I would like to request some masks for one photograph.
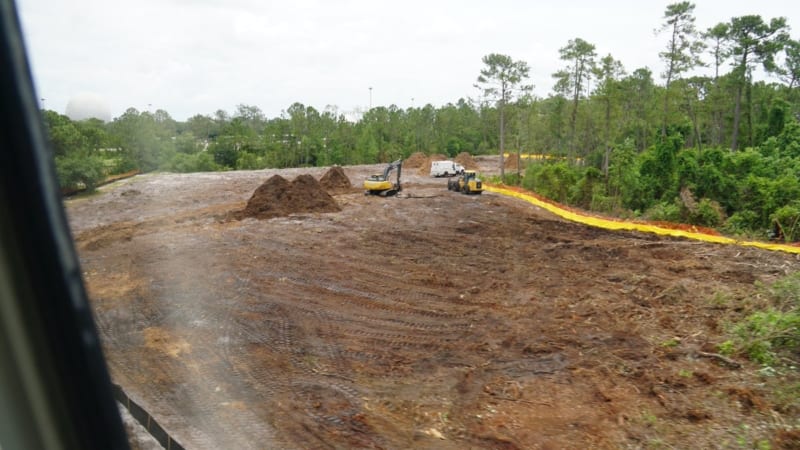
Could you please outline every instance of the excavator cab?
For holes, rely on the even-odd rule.
[[[388,165],[382,174],[374,174],[367,178],[364,182],[365,195],[377,195],[385,197],[394,195],[401,191],[402,189],[400,181],[402,166],[402,160],[396,160]],[[396,169],[396,181],[393,183],[389,177],[391,172]]]

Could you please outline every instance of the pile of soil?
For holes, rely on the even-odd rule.
[[[278,175],[274,175],[255,190],[244,209],[235,214],[235,218],[240,220],[249,217],[264,219],[285,216],[295,213],[312,212],[336,212],[341,210],[336,202],[312,175],[304,174],[299,176],[290,182]]]
[[[418,168],[423,166],[427,160],[427,156],[421,152],[415,152],[402,162],[405,168]]]
[[[341,166],[332,166],[320,179],[320,185],[329,193],[345,193],[352,190],[352,185],[350,180],[344,172]]]
[[[470,170],[476,170],[480,169],[472,155],[466,152],[462,152],[455,157],[454,161],[462,165],[465,169]]]
[[[420,166],[419,175],[429,176],[431,170],[432,162],[437,161],[443,161],[448,159],[447,155],[438,154],[434,154],[427,158],[424,163]]]
[[[504,168],[506,169],[510,169],[517,170],[519,167],[519,162],[520,162],[517,154],[511,154],[505,159]]]

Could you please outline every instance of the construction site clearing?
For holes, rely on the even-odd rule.
[[[401,192],[393,197],[365,196],[360,183],[384,165],[182,174],[144,174],[108,185],[94,195],[65,201],[111,378],[186,449],[432,448],[443,449],[682,448],[752,448],[764,441],[776,448],[794,448],[800,438],[797,402],[778,395],[772,387],[777,379],[744,358],[719,356],[718,345],[728,339],[727,328],[759,307],[761,287],[800,269],[797,255],[732,245],[720,245],[628,231],[610,231],[568,222],[536,206],[491,192],[471,197],[447,190],[447,180],[428,177],[430,158],[404,161]],[[484,176],[498,173],[498,159],[484,156],[468,162]],[[781,383],[797,373],[781,374]]]

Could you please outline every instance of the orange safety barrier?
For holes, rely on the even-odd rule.
[[[506,186],[491,185],[484,183],[484,190],[490,192],[517,198],[544,209],[564,219],[591,226],[612,230],[625,230],[638,231],[676,237],[680,237],[714,243],[754,247],[769,250],[800,254],[800,246],[787,244],[778,244],[754,241],[743,241],[719,235],[715,230],[699,227],[675,224],[633,222],[623,220],[597,216],[572,208],[562,205],[523,189]]]

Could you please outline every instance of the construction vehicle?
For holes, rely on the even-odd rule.
[[[483,190],[482,181],[477,176],[476,172],[473,170],[467,170],[457,178],[448,180],[448,190],[460,192],[466,194],[481,194]]]
[[[463,174],[465,168],[461,164],[448,160],[444,161],[432,161],[431,166],[430,177],[448,177]]]
[[[402,190],[400,181],[402,165],[402,160],[396,160],[388,165],[382,174],[376,174],[372,175],[365,180],[363,184],[365,191],[365,195],[378,195],[384,197],[395,195]],[[396,169],[396,182],[392,182],[389,177],[390,173]]]

